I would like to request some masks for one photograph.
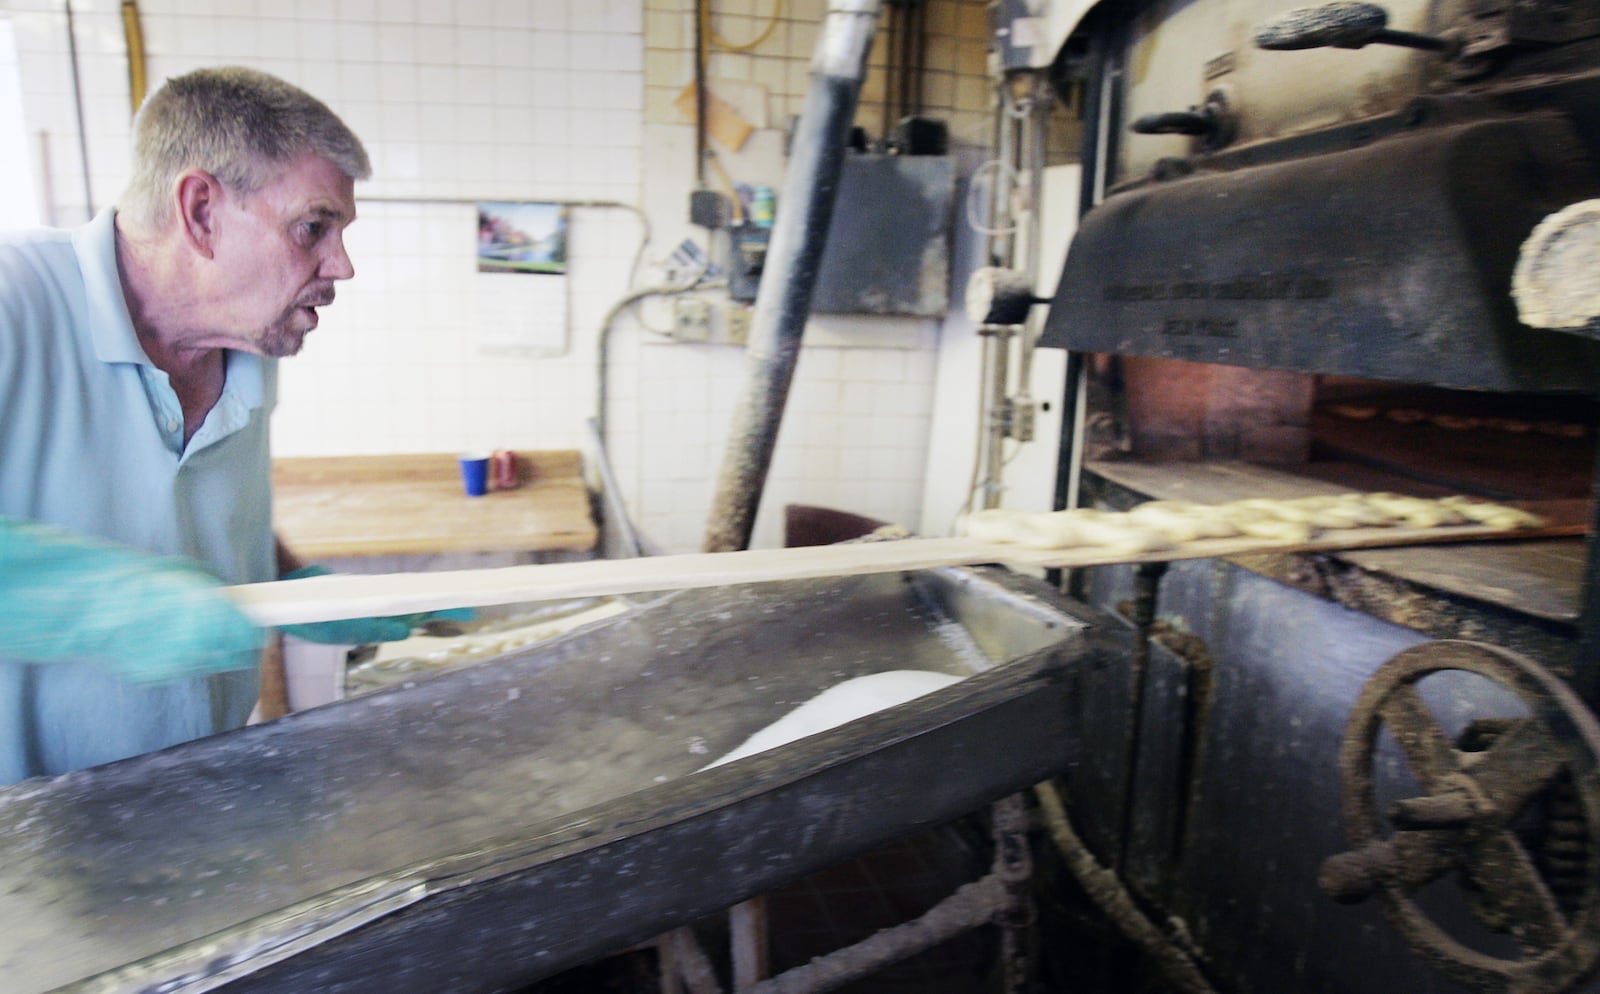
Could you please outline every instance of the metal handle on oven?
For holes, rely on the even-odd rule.
[[[1451,39],[1388,29],[1388,12],[1378,5],[1358,2],[1336,2],[1316,7],[1293,10],[1274,18],[1256,29],[1252,39],[1257,47],[1272,50],[1299,50],[1329,47],[1358,49],[1370,44],[1386,44],[1452,54],[1459,46]]]
[[[1194,136],[1200,139],[1199,148],[1206,151],[1214,151],[1230,144],[1237,132],[1237,114],[1231,105],[1228,88],[1221,87],[1209,93],[1203,106],[1181,111],[1148,114],[1137,119],[1129,126],[1137,134],[1177,134]]]

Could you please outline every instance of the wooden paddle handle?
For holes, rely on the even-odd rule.
[[[570,562],[474,570],[368,575],[346,574],[230,587],[226,591],[251,618],[265,626],[401,614],[457,607],[478,607],[575,598],[994,563],[1028,567],[1079,567],[1280,552],[1318,552],[1435,543],[1531,538],[1583,534],[1583,524],[1559,524],[1535,530],[1509,530],[1470,525],[1412,528],[1389,527],[1330,531],[1303,542],[1284,542],[1252,537],[1202,539],[1155,551],[1130,553],[1085,546],[1052,550],[956,538],[910,539],[809,547]]]

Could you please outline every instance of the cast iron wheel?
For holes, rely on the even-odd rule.
[[[1390,923],[1441,972],[1473,990],[1511,994],[1555,994],[1587,974],[1600,956],[1600,864],[1596,834],[1600,821],[1600,726],[1579,698],[1560,680],[1538,665],[1503,649],[1471,642],[1441,641],[1415,646],[1388,660],[1367,682],[1354,707],[1340,751],[1344,822],[1352,848],[1325,861],[1319,880],[1324,890],[1337,900],[1353,903],[1375,895]],[[1418,692],[1417,683],[1431,674],[1454,670],[1475,673],[1514,694],[1530,715],[1506,722],[1482,751],[1465,751],[1452,742]],[[1544,794],[1569,784],[1586,830],[1585,856],[1575,896],[1559,903],[1513,824]],[[1522,957],[1501,957],[1471,948],[1445,932],[1412,899],[1418,889],[1452,871],[1460,871],[1474,917],[1489,930],[1513,937],[1521,948]],[[1379,733],[1387,727],[1424,794],[1399,801],[1385,815],[1378,812],[1373,771]]]

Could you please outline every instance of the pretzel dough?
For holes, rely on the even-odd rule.
[[[1282,499],[1251,498],[1213,505],[1174,500],[1149,501],[1123,513],[1084,509],[1045,513],[991,509],[974,512],[964,520],[964,533],[973,539],[1044,549],[1091,547],[1130,554],[1158,551],[1195,540],[1251,536],[1288,544],[1303,544],[1324,531],[1384,527],[1430,528],[1471,523],[1503,530],[1539,527],[1541,519],[1516,508],[1455,496],[1434,500],[1383,492]]]

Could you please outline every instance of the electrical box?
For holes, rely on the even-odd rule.
[[[673,305],[674,327],[672,336],[675,340],[683,342],[708,342],[711,337],[711,320],[712,308],[710,302],[702,298],[689,296],[676,297]]]
[[[950,156],[854,154],[845,158],[832,219],[812,301],[813,312],[941,317],[948,311],[950,298],[949,278],[956,169]]]

